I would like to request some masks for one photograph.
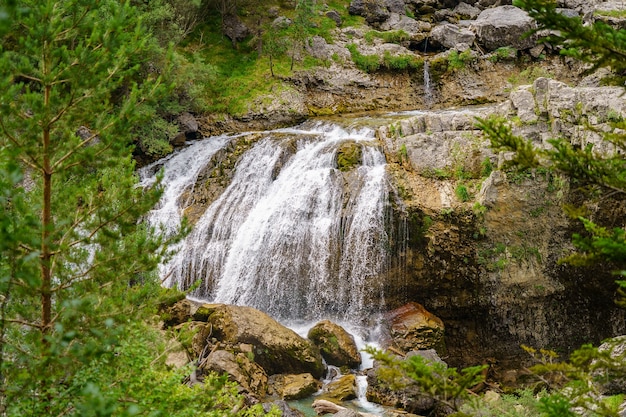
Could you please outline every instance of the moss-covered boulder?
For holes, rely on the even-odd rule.
[[[362,164],[362,146],[356,142],[350,141],[352,142],[346,142],[341,145],[337,151],[337,166],[340,171],[348,171]]]
[[[279,323],[263,312],[250,307],[219,304],[203,304],[194,315],[194,320],[204,322],[211,330],[211,338],[220,343],[236,347],[242,344],[251,345],[252,349],[250,356],[270,375],[282,373],[298,374],[303,373],[310,373],[316,378],[320,378],[324,373],[324,367],[319,350],[309,341]]]
[[[358,368],[361,363],[361,357],[356,345],[354,338],[344,329],[340,326],[327,320],[323,320],[310,329],[307,336],[320,350],[322,355],[328,364],[341,367],[346,366],[350,368]]]

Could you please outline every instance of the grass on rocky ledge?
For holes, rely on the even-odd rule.
[[[212,68],[211,75],[203,80],[203,93],[206,98],[205,112],[236,115],[242,115],[248,112],[250,103],[257,101],[262,97],[273,95],[287,87],[280,79],[291,75],[296,71],[329,64],[312,58],[304,54],[300,60],[296,60],[292,71],[290,52],[273,58],[273,70],[275,77],[271,76],[269,57],[264,54],[259,56],[256,46],[256,41],[251,37],[240,43],[234,49],[231,40],[220,33],[221,21],[220,16],[213,16],[200,26],[195,31],[181,47],[181,51],[187,59],[200,65],[206,65]],[[349,16],[347,0],[332,0],[327,3],[328,7],[323,9],[316,5],[314,24],[308,31],[309,37],[318,36],[325,38],[327,42],[332,42],[331,30],[336,27],[336,23],[319,11],[337,10],[343,20],[342,27],[363,25],[363,17]],[[292,9],[282,9],[281,14],[291,18],[296,11]]]

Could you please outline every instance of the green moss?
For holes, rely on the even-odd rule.
[[[352,142],[348,142],[341,145],[337,152],[337,166],[340,171],[348,171],[354,168],[362,163],[362,148],[359,144]]]

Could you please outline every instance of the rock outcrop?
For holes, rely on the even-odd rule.
[[[536,35],[530,36],[526,36],[531,30],[536,29],[536,22],[524,11],[514,6],[506,5],[484,10],[469,27],[476,33],[477,39],[486,49],[490,51],[502,47],[511,47],[522,50],[532,48],[536,43],[537,39]]]
[[[410,351],[434,349],[443,353],[445,349],[444,344],[444,323],[437,317],[428,311],[421,305],[415,302],[411,302],[385,314],[385,320],[388,324],[392,345],[396,350],[405,354]]]

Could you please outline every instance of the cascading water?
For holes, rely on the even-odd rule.
[[[389,263],[390,239],[386,225],[389,215],[389,188],[383,155],[377,146],[371,129],[351,130],[327,123],[310,122],[295,128],[269,132],[240,158],[229,186],[205,211],[162,272],[168,277],[167,284],[186,289],[197,279],[202,282],[192,295],[206,300],[250,306],[260,309],[281,320],[313,320],[326,317],[345,322],[360,323],[382,302],[384,274]],[[209,160],[230,138],[220,137],[199,142],[164,161],[166,191],[159,208],[153,211],[149,219],[152,225],[165,224],[166,231],[179,222],[185,203],[180,197],[195,184],[198,174]],[[347,144],[361,148],[360,166],[344,171],[337,169],[337,152]],[[155,170],[145,170],[144,175]]]
[[[427,107],[431,107],[433,100],[433,93],[431,85],[430,72],[430,64],[428,60],[424,58],[423,69],[424,91],[424,102]]]

